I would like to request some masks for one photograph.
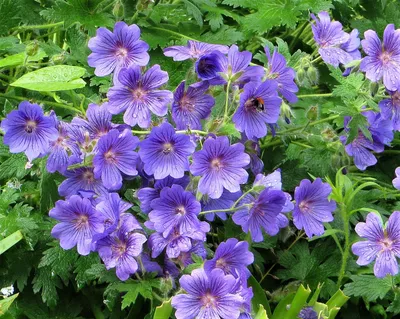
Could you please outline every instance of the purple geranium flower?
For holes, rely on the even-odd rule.
[[[267,77],[272,79],[276,81],[278,85],[278,92],[290,103],[296,103],[298,99],[295,93],[299,90],[297,86],[294,81],[296,74],[294,70],[286,65],[286,60],[282,54],[281,54],[275,49],[271,58],[270,52],[268,47],[265,47],[266,55],[268,59],[268,73]]]
[[[144,164],[144,171],[148,174],[153,174],[155,179],[162,179],[168,176],[175,178],[179,178],[183,177],[185,171],[189,170],[189,161],[188,157],[194,152],[195,146],[191,141],[189,136],[182,134],[177,134],[171,124],[165,122],[158,127],[154,127],[148,137],[140,143],[140,147],[139,154]]]
[[[280,107],[282,100],[278,96],[277,88],[278,90],[277,82],[273,80],[268,80],[262,83],[253,82],[249,83],[244,86],[244,91],[240,96],[240,104],[232,119],[239,132],[244,132],[249,139],[259,138],[264,137],[267,133],[267,128],[266,123],[272,124],[277,122],[280,112]]]
[[[385,99],[379,102],[379,106],[381,111],[380,113],[383,119],[391,119],[393,124],[393,129],[397,131],[400,131],[400,91],[388,91],[390,95],[390,99]]]
[[[282,211],[286,201],[286,195],[280,190],[275,190],[271,188],[266,188],[256,198],[249,194],[244,197],[237,206],[246,206],[236,211],[232,218],[234,222],[242,227],[243,231],[247,233],[250,231],[253,242],[261,242],[263,239],[262,228],[270,235],[273,236],[279,232],[278,216]]]
[[[240,191],[240,184],[246,183],[248,178],[248,173],[242,168],[250,163],[250,159],[249,155],[245,153],[243,144],[239,143],[230,145],[229,138],[225,136],[214,138],[209,138],[204,142],[202,150],[198,151],[193,154],[193,162],[190,168],[191,173],[196,176],[201,176],[198,186],[198,190],[204,194],[208,194],[211,198],[216,199],[221,197],[224,188],[233,193]]]
[[[70,125],[71,124],[59,121],[58,124],[58,130],[59,134],[57,140],[50,142],[50,146],[49,155],[47,160],[46,167],[47,171],[53,173],[57,171],[62,173],[66,171],[69,165],[72,165],[81,162],[81,152],[79,146],[74,139],[70,138]]]
[[[236,278],[241,278],[245,281],[250,276],[250,272],[246,267],[254,262],[254,255],[249,250],[249,246],[247,242],[243,241],[239,242],[236,238],[231,238],[224,242],[220,243],[215,253],[214,258],[205,262],[204,267],[205,271],[210,272],[216,268],[222,269],[225,272],[223,273],[232,275]]]
[[[30,161],[47,153],[50,147],[50,143],[56,140],[59,136],[54,116],[45,116],[41,107],[36,104],[32,104],[27,101],[24,101],[19,104],[18,110],[11,111],[1,123],[1,127],[5,132],[3,142],[10,147],[10,153],[17,153],[24,152]]]
[[[228,319],[237,319],[240,314],[240,308],[243,302],[243,298],[239,294],[235,294],[233,290],[236,284],[235,278],[230,275],[225,275],[221,269],[215,269],[208,273],[201,269],[195,269],[191,274],[182,276],[179,281],[181,287],[188,293],[176,295],[172,299],[172,306],[177,310],[175,315],[177,319],[190,319],[194,318],[201,319],[217,318]]]
[[[369,150],[379,153],[384,151],[384,144],[389,145],[393,137],[393,128],[391,120],[384,120],[379,113],[375,113],[371,111],[367,111],[362,114],[367,118],[368,124],[367,128],[371,134],[372,140],[367,138],[360,129],[357,136],[354,140],[347,144],[347,140],[346,136],[341,136],[340,139],[345,146],[345,150],[348,155],[353,157],[354,163],[359,170],[364,170],[369,166],[375,165],[377,161],[376,157]],[[345,117],[345,131],[349,132],[348,125],[351,119],[350,117]]]
[[[134,24],[129,26],[125,23],[121,21],[115,24],[113,33],[107,29],[102,27],[97,29],[96,37],[90,39],[88,45],[92,52],[88,58],[88,63],[91,67],[95,67],[95,74],[98,76],[105,76],[112,73],[116,76],[121,68],[134,64],[133,65],[145,66],[149,61],[149,55],[147,52],[149,48],[148,44],[138,38],[140,38],[140,30],[138,26]]]
[[[375,31],[369,30],[364,33],[364,38],[361,42],[363,49],[367,56],[363,58],[360,65],[360,69],[366,73],[366,77],[372,81],[376,82],[383,78],[383,83],[388,90],[393,91],[400,89],[400,29],[395,30],[393,24],[388,24],[384,31],[383,44]]]
[[[216,199],[213,199],[206,195],[203,196],[201,200],[202,207],[202,211],[209,211],[213,210],[217,212],[209,213],[205,214],[205,218],[209,221],[213,221],[216,215],[223,220],[227,220],[227,212],[220,212],[216,211],[222,209],[220,210],[228,209],[232,207],[236,200],[238,200],[242,193],[240,191],[238,192],[232,193],[224,189],[224,190],[220,198]]]
[[[321,179],[317,178],[314,182],[306,179],[302,180],[299,186],[295,188],[294,196],[296,203],[293,213],[293,222],[298,229],[304,229],[306,235],[310,238],[314,235],[322,235],[324,232],[324,228],[323,223],[333,221],[332,213],[336,208],[336,202],[332,200],[327,200],[332,191],[331,186],[327,183],[323,183]]]
[[[211,52],[202,56],[195,64],[196,72],[201,80],[209,80],[210,84],[214,85],[225,84],[229,79],[237,84],[244,84],[251,81],[260,81],[264,74],[264,68],[260,66],[249,66],[252,58],[251,52],[245,51],[240,52],[235,44],[229,48],[228,57],[218,51]]]
[[[60,200],[55,203],[55,207],[49,212],[49,216],[61,222],[54,226],[51,232],[52,236],[60,240],[60,245],[62,248],[67,250],[77,246],[78,253],[82,255],[88,255],[91,250],[94,235],[104,232],[104,216],[95,210],[90,200],[86,198],[82,198],[77,195],[73,195],[67,201]]]
[[[316,311],[311,307],[304,307],[300,312],[298,316],[298,318],[303,319],[318,319],[318,315]]]
[[[315,23],[311,25],[315,40],[319,47],[318,51],[323,60],[327,63],[336,67],[340,64],[346,64],[353,60],[352,56],[341,47],[343,45],[349,41],[350,35],[342,30],[342,24],[337,21],[332,22],[328,13],[324,11],[318,14],[318,18],[316,18],[314,14],[310,14]]]
[[[396,178],[394,179],[393,179],[392,183],[395,188],[400,190],[400,167],[397,167],[395,171]]]
[[[185,81],[182,81],[180,85],[177,88],[174,94],[174,101],[172,104],[172,117],[176,125],[177,129],[181,130],[188,129],[201,130],[202,126],[200,120],[205,119],[211,114],[211,110],[215,103],[215,99],[211,95],[205,94],[209,86],[207,82],[202,82],[190,85],[185,93]]]
[[[150,126],[151,120],[151,112],[159,116],[164,116],[167,112],[167,104],[172,100],[173,96],[171,92],[166,90],[158,90],[158,88],[167,82],[169,78],[167,72],[161,70],[159,65],[155,65],[148,69],[146,73],[142,75],[140,67],[133,65],[121,70],[118,77],[120,84],[110,88],[107,94],[109,101],[108,110],[113,114],[118,114],[124,111],[124,122],[132,127],[137,124],[142,128],[146,128]]]
[[[186,188],[190,181],[190,179],[188,176],[184,176],[180,179],[176,179],[169,176],[161,180],[157,180],[154,185],[154,188],[149,187],[145,187],[138,190],[137,195],[140,202],[140,207],[142,211],[147,214],[151,211],[151,203],[153,199],[159,198],[161,190],[165,187],[170,187],[175,184],[182,186],[184,188]]]
[[[168,57],[173,57],[173,61],[183,61],[189,59],[198,59],[203,55],[210,52],[215,51],[219,51],[225,54],[228,52],[229,48],[224,45],[219,45],[211,44],[190,40],[189,40],[186,46],[172,46],[164,49],[164,55]]]
[[[342,49],[349,53],[353,60],[360,60],[361,58],[361,53],[359,49],[361,41],[359,37],[359,32],[357,29],[353,29],[351,33],[349,35],[349,40],[343,44],[341,46],[341,50]]]
[[[97,242],[97,250],[107,269],[116,268],[117,277],[121,280],[127,280],[131,274],[135,273],[138,269],[138,264],[135,258],[141,254],[143,244],[147,241],[146,237],[142,234],[134,232],[136,224],[134,219],[132,220],[133,216],[129,214],[125,214],[121,216],[121,226],[113,233]]]
[[[192,253],[200,257],[204,260],[207,256],[207,252],[204,246],[204,241],[192,241],[192,245],[191,249],[186,252],[182,252],[178,258],[178,260],[182,262],[185,268],[186,267],[194,262],[192,257]]]
[[[105,187],[111,190],[119,190],[122,185],[122,173],[131,176],[137,175],[136,164],[138,156],[134,150],[139,143],[139,139],[137,137],[133,136],[130,130],[124,130],[121,134],[118,130],[114,129],[100,138],[97,145],[98,151],[93,160],[95,178],[101,179]]]
[[[159,256],[166,247],[166,255],[170,258],[177,258],[182,254],[180,253],[189,252],[192,248],[192,239],[198,241],[206,241],[206,233],[210,229],[208,224],[202,221],[199,228],[188,231],[184,233],[180,233],[179,227],[175,227],[165,239],[162,234],[157,232],[153,233],[149,238],[149,247],[152,252],[152,257],[155,258]]]
[[[202,230],[202,225],[197,217],[201,210],[201,206],[192,193],[186,191],[179,185],[172,185],[171,189],[167,187],[162,190],[158,199],[154,199],[151,203],[152,210],[149,214],[149,219],[154,225],[154,229],[159,232],[162,232],[165,239],[177,226],[181,234],[192,233],[197,230]]]
[[[117,129],[122,132],[126,128],[130,128],[126,125],[120,125],[111,123],[112,118],[112,114],[108,110],[108,103],[105,103],[100,106],[96,104],[92,103],[90,103],[86,112],[87,121],[78,117],[73,117],[71,124],[78,127],[82,128],[89,133],[91,139],[97,139],[106,134],[113,128]]]
[[[94,175],[93,168],[89,167],[82,167],[75,169],[66,171],[63,175],[67,177],[59,186],[58,191],[61,196],[67,197],[73,195],[79,194],[79,191],[92,191],[98,195],[104,195],[109,194],[107,190],[100,179],[96,179]]]
[[[381,218],[373,213],[369,213],[365,223],[361,222],[357,224],[355,230],[360,237],[367,239],[366,241],[361,241],[353,244],[352,249],[353,253],[358,256],[357,264],[363,266],[368,264],[375,260],[374,271],[375,277],[382,278],[389,274],[394,276],[398,273],[399,269],[398,263],[395,257],[400,257],[400,211],[395,211],[390,216],[385,228],[383,227]]]

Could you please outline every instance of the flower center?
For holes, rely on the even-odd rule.
[[[143,101],[146,95],[146,91],[142,90],[141,88],[137,88],[137,89],[131,91],[134,98],[134,99],[138,100]]]
[[[216,262],[216,268],[219,268],[225,271],[226,267],[227,269],[227,264],[225,260],[223,258],[219,258]]]
[[[380,242],[381,245],[383,250],[385,251],[386,250],[391,250],[392,248],[392,244],[393,246],[394,241],[392,241],[389,237],[388,239],[387,235],[385,231],[385,237]]]
[[[115,54],[116,54],[117,58],[121,58],[120,59],[126,58],[128,54],[128,50],[126,49],[127,48],[122,47],[118,48]]]
[[[116,157],[115,153],[111,150],[107,151],[104,155],[105,160],[110,164],[115,163],[116,161]]]
[[[260,98],[253,98],[246,101],[244,106],[245,106],[246,111],[256,111],[260,112],[264,111],[265,108],[263,99],[259,97]]]
[[[175,208],[175,213],[180,215],[183,216],[186,212],[185,208],[182,206],[177,206],[179,207]]]
[[[398,107],[399,105],[400,107],[400,92],[398,91],[396,91],[392,96],[392,101],[393,105]]]
[[[385,65],[389,63],[390,63],[391,59],[391,54],[387,52],[382,52],[381,56],[380,54],[380,59],[383,64]]]
[[[169,142],[165,143],[163,145],[163,151],[162,149],[163,154],[167,155],[168,154],[172,152],[173,150],[173,144]]]
[[[203,306],[208,307],[215,307],[217,303],[217,301],[215,297],[209,293],[207,293],[203,296],[202,296],[201,300],[203,304]]]
[[[85,173],[84,171],[83,178],[83,179],[87,181],[88,183],[92,183],[94,180],[94,174],[90,171],[86,171]]]
[[[37,126],[37,123],[36,122],[32,120],[28,120],[26,123],[25,128],[25,132],[30,133],[31,133],[36,130]]]
[[[180,108],[183,110],[191,112],[193,111],[195,107],[193,103],[190,100],[190,99],[185,96],[181,99],[181,100],[179,104]]]
[[[219,171],[223,166],[223,165],[220,159],[218,158],[216,158],[211,161],[211,168],[217,171]]]
[[[62,145],[65,139],[63,138],[65,137],[59,136],[56,141],[55,144],[58,145]]]
[[[81,228],[85,228],[88,224],[88,221],[89,219],[87,215],[79,215],[75,221],[76,228],[81,229]]]
[[[310,208],[309,205],[310,204],[306,201],[302,201],[301,203],[300,201],[299,207],[302,212],[308,212]]]

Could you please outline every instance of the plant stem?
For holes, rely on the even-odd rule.
[[[335,119],[341,116],[339,115],[332,115],[332,116],[325,118],[312,122],[309,123],[308,126],[309,127],[317,125],[321,123],[327,122]],[[302,127],[297,127],[280,132],[275,133],[278,135],[284,135],[287,133],[288,133],[300,130],[304,128],[306,126],[300,126]]]
[[[311,64],[318,62],[323,59],[322,58],[320,55],[319,57],[318,57],[311,61]]]
[[[55,102],[48,101],[42,100],[32,99],[36,102],[45,104],[49,106],[63,108],[77,113],[81,113],[81,111],[67,104],[63,104]],[[0,97],[6,98],[19,101],[24,101],[31,100],[31,99],[23,97],[6,95],[7,94],[0,93]]]
[[[166,32],[179,37],[182,38],[189,40],[193,40],[196,41],[196,40],[192,38],[177,32],[167,29],[156,27],[150,27],[151,29]]]
[[[39,25],[31,25],[19,26],[11,29],[11,31],[20,31],[36,29],[47,29],[64,25],[64,21],[60,22],[54,23],[51,24]]]
[[[348,259],[350,250],[350,235],[349,220],[347,214],[346,206],[342,203],[340,206],[340,213],[342,217],[344,226],[345,243],[343,251],[341,268],[340,269],[337,285],[338,289],[340,288],[343,279],[345,274]]]
[[[322,93],[318,94],[311,94],[297,95],[298,98],[319,97],[329,97],[333,95],[333,93]]]
[[[224,123],[228,117],[228,112],[229,100],[229,96],[230,90],[231,80],[228,80],[226,88],[225,106],[224,113]]]
[[[247,204],[237,207],[232,206],[231,208],[225,209],[220,209],[204,211],[200,212],[199,215],[203,215],[211,213],[222,212],[229,212],[238,210],[249,206],[249,204]]]
[[[179,130],[174,133],[181,134],[196,134],[203,135],[205,136],[209,134],[209,132],[207,132],[199,130]],[[151,133],[152,132],[148,130],[144,131],[133,130],[131,131],[133,134],[140,135],[147,135]]]

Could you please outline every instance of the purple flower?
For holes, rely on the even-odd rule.
[[[270,188],[266,188],[256,198],[249,194],[245,196],[238,205],[239,206],[249,205],[236,211],[232,218],[234,222],[242,227],[243,231],[247,233],[250,231],[253,242],[261,242],[263,239],[262,228],[270,235],[273,236],[279,232],[279,226],[277,217],[282,211],[286,201],[286,195],[280,190],[275,190]]]
[[[128,209],[132,207],[132,204],[126,202],[121,199],[118,193],[110,193],[106,195],[99,198],[99,202],[96,204],[96,210],[101,213],[104,217],[104,233],[99,237],[97,236],[99,239],[105,237],[116,230],[119,224],[120,218]],[[140,225],[132,215],[131,223],[136,223],[135,229],[141,229]]]
[[[160,194],[160,198],[154,199],[151,203],[152,210],[149,214],[149,219],[154,225],[154,229],[158,232],[162,232],[165,239],[172,232],[174,228],[178,228],[181,234],[192,233],[197,230],[203,229],[201,224],[197,217],[201,209],[200,204],[191,193],[186,191],[179,185],[172,185],[172,187],[163,189]]]
[[[108,103],[105,103],[100,106],[96,104],[92,103],[88,106],[86,113],[87,120],[76,117],[73,118],[71,124],[82,128],[89,133],[91,139],[97,139],[106,134],[113,128],[117,129],[122,132],[124,128],[129,128],[125,125],[118,125],[111,122],[112,118],[112,114],[108,110]]]
[[[243,93],[240,96],[240,101],[239,106],[232,119],[239,132],[244,132],[249,139],[260,138],[267,135],[267,128],[266,123],[276,123],[279,117],[282,100],[278,97],[277,86],[277,82],[272,80],[268,80],[262,83],[252,82],[245,85]]]
[[[118,130],[114,129],[100,138],[97,145],[98,152],[93,159],[94,170],[95,178],[101,179],[105,187],[111,190],[119,190],[122,185],[122,173],[131,176],[137,175],[136,164],[138,156],[134,150],[139,143],[139,139],[132,135],[131,131],[127,129],[120,133]]]
[[[172,125],[166,122],[158,127],[154,127],[148,137],[140,143],[140,147],[139,154],[144,164],[144,171],[148,174],[153,174],[155,179],[162,179],[168,176],[175,178],[180,178],[184,176],[184,172],[189,170],[189,161],[188,157],[194,152],[195,146],[191,141],[189,136],[182,134],[176,134]]]
[[[187,252],[192,249],[192,239],[199,241],[206,241],[206,232],[210,229],[208,223],[202,222],[199,229],[195,229],[181,233],[178,227],[174,228],[165,239],[162,234],[157,232],[153,233],[149,238],[149,247],[152,252],[152,258],[155,258],[159,256],[166,247],[166,255],[170,258],[178,258],[181,253]]]
[[[224,189],[224,190],[220,198],[216,199],[211,198],[206,195],[203,196],[201,200],[202,207],[202,211],[217,210],[222,209],[220,210],[228,209],[232,207],[236,200],[238,200],[242,193],[240,191],[238,192],[232,193]],[[216,215],[223,220],[227,220],[227,213],[222,211],[222,212],[215,211],[217,212],[209,213],[205,214],[205,218],[209,221],[213,221]]]
[[[394,179],[393,179],[392,183],[395,188],[400,190],[400,167],[397,167],[395,171],[396,178]]]
[[[360,40],[359,36],[359,32],[357,29],[353,29],[351,33],[349,35],[349,40],[345,43],[341,45],[341,49],[342,49],[349,53],[353,60],[360,60],[361,58],[361,53],[359,49],[361,41]]]
[[[215,103],[215,99],[211,95],[205,94],[208,88],[208,84],[205,82],[196,83],[189,86],[185,93],[185,81],[182,81],[180,85],[177,88],[174,94],[174,100],[172,104],[172,117],[176,125],[177,129],[181,130],[188,129],[201,130],[202,126],[200,120],[205,119],[211,114],[211,110]]]
[[[212,85],[226,84],[228,79],[237,84],[243,84],[252,81],[260,81],[264,74],[264,69],[260,66],[249,66],[252,58],[251,52],[247,51],[240,52],[235,44],[229,48],[228,56],[227,57],[219,51],[214,51],[202,56],[195,64],[196,72],[201,80],[209,80]]]
[[[315,40],[319,47],[318,51],[323,60],[327,63],[337,67],[341,64],[346,64],[353,60],[352,56],[341,47],[343,45],[349,41],[350,35],[342,30],[342,24],[337,21],[331,22],[329,14],[324,11],[318,14],[318,20],[314,14],[310,14],[315,23],[311,25]]]
[[[369,213],[365,223],[361,222],[357,224],[355,230],[360,237],[368,240],[362,241],[353,244],[352,249],[353,253],[358,256],[357,264],[361,266],[367,265],[375,260],[374,271],[375,277],[382,278],[389,274],[394,276],[398,273],[399,269],[396,257],[400,257],[400,211],[395,211],[390,216],[385,228],[383,227],[381,218],[373,213]]]
[[[198,151],[193,154],[193,162],[190,168],[191,173],[196,176],[201,176],[198,186],[198,190],[204,194],[208,194],[213,200],[221,197],[224,188],[232,193],[240,191],[240,184],[246,183],[248,178],[248,173],[242,168],[250,163],[250,159],[249,155],[245,153],[243,144],[238,143],[230,145],[228,137],[223,136],[215,138],[209,138],[204,142],[202,150]]]
[[[164,49],[164,55],[168,57],[173,57],[173,61],[183,61],[189,59],[196,59],[200,58],[203,54],[209,53],[213,51],[219,51],[224,54],[228,53],[229,48],[224,45],[219,45],[211,44],[190,40],[189,40],[186,46],[172,46]]]
[[[77,164],[81,162],[81,152],[78,144],[69,136],[70,130],[70,124],[60,121],[58,124],[58,130],[59,134],[57,140],[50,142],[50,146],[49,155],[47,160],[46,167],[47,171],[53,173],[57,171],[62,173],[66,171],[69,165]]]
[[[75,169],[66,171],[63,175],[67,177],[59,186],[58,191],[61,196],[67,197],[73,195],[79,194],[79,191],[92,191],[98,195],[106,195],[108,192],[100,179],[96,179],[94,175],[93,168],[89,167],[83,167]]]
[[[161,70],[159,65],[155,65],[148,69],[146,73],[142,75],[139,67],[132,65],[130,67],[122,69],[118,76],[120,84],[110,88],[107,94],[109,101],[108,110],[113,114],[118,114],[125,111],[124,116],[124,122],[132,127],[137,124],[142,128],[146,128],[150,126],[151,120],[151,112],[158,116],[164,116],[167,112],[167,104],[172,100],[173,96],[171,92],[166,90],[159,90],[157,89],[168,81],[168,76],[167,72]]]
[[[62,248],[67,250],[77,246],[78,253],[82,255],[87,255],[90,253],[92,244],[93,236],[104,231],[104,216],[95,210],[89,199],[81,197],[77,195],[73,195],[67,201],[60,200],[55,203],[55,207],[49,211],[49,216],[61,222],[54,226],[51,232],[52,236],[60,240],[60,245]]]
[[[266,55],[268,59],[268,73],[267,77],[276,81],[278,85],[278,92],[290,103],[296,103],[298,99],[295,93],[299,90],[297,86],[294,81],[296,74],[294,70],[286,65],[286,60],[282,54],[281,54],[275,49],[271,58],[270,52],[268,47],[265,48]]]
[[[229,319],[237,319],[240,314],[240,308],[243,302],[243,298],[240,295],[233,292],[236,282],[235,278],[230,275],[225,275],[221,269],[215,269],[208,273],[201,269],[195,269],[190,275],[183,275],[179,281],[181,287],[188,293],[176,295],[172,299],[172,306],[177,310],[175,315],[177,319],[191,319],[195,318],[200,319],[218,318]]]
[[[10,153],[17,153],[24,152],[30,161],[47,153],[50,147],[50,143],[56,140],[59,136],[54,116],[45,116],[41,107],[36,104],[32,104],[27,101],[24,101],[19,104],[18,110],[11,111],[1,123],[1,127],[5,132],[3,142],[10,147]]]
[[[145,66],[149,61],[149,55],[147,52],[149,48],[148,44],[138,38],[140,38],[140,28],[136,25],[129,25],[121,21],[115,24],[113,33],[105,28],[98,28],[97,30],[96,37],[90,39],[88,45],[92,52],[88,58],[88,63],[91,67],[95,67],[95,74],[98,76],[105,76],[114,72],[116,76],[120,69],[132,65]]]
[[[134,232],[135,221],[132,221],[133,216],[129,214],[125,214],[121,216],[121,226],[113,233],[97,242],[97,250],[107,269],[116,268],[117,277],[121,280],[127,280],[130,276],[138,270],[138,264],[135,258],[141,254],[143,245],[146,241],[146,237],[142,234]]]
[[[204,260],[207,256],[207,252],[204,246],[204,241],[192,241],[192,245],[191,249],[186,252],[182,252],[178,258],[178,260],[180,260],[184,266],[185,267],[186,267],[194,262],[192,258],[192,254],[194,254],[200,257]]]
[[[383,152],[385,143],[388,146],[393,138],[392,120],[384,120],[379,113],[375,113],[371,111],[367,111],[362,114],[367,118],[368,124],[367,128],[371,134],[372,140],[368,139],[360,129],[357,136],[354,140],[347,144],[347,139],[344,135],[339,138],[345,146],[345,150],[348,155],[353,157],[354,163],[359,170],[364,170],[369,166],[375,165],[377,161],[376,157],[370,152],[370,150],[378,153]],[[349,131],[347,126],[351,119],[350,117],[345,117],[345,132]]]
[[[245,281],[250,276],[250,272],[246,267],[254,262],[254,255],[249,250],[249,246],[247,242],[243,241],[239,242],[236,238],[231,238],[224,242],[220,243],[215,253],[214,258],[205,262],[204,267],[205,271],[210,272],[214,269],[218,268],[223,270],[225,274],[229,274],[234,276],[236,278],[241,278]]]
[[[188,176],[184,176],[180,179],[176,179],[169,176],[161,180],[157,180],[154,185],[154,188],[148,187],[142,188],[138,190],[137,195],[140,202],[140,207],[142,211],[147,214],[151,211],[151,203],[153,199],[159,198],[161,190],[165,187],[170,187],[175,184],[182,186],[184,188],[186,188],[190,181],[190,179]]]
[[[393,124],[393,129],[397,131],[400,131],[400,91],[388,91],[390,95],[390,99],[385,99],[379,102],[379,106],[381,111],[380,113],[383,119],[391,119]]]
[[[400,29],[395,30],[393,24],[388,24],[384,31],[383,44],[375,31],[369,30],[364,33],[364,38],[361,42],[363,49],[367,56],[363,58],[360,65],[360,69],[366,73],[366,77],[371,81],[376,82],[383,78],[383,83],[388,90],[393,91],[400,89],[400,77],[398,76],[400,73]]]
[[[298,318],[303,319],[318,319],[318,314],[314,310],[312,307],[304,307],[300,312],[298,316]]]
[[[310,238],[314,235],[322,235],[324,232],[324,228],[323,223],[333,221],[332,213],[336,208],[336,202],[332,200],[327,200],[332,191],[331,186],[327,183],[323,183],[321,179],[317,178],[314,182],[306,179],[302,180],[299,186],[295,188],[294,196],[296,203],[293,213],[293,222],[298,229],[304,229],[306,235]]]

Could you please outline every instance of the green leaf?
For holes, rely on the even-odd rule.
[[[46,161],[43,160],[41,164],[41,175],[39,184],[40,194],[40,211],[43,213],[47,213],[50,209],[54,207],[54,203],[60,198],[58,192],[58,188],[55,182],[57,174],[53,174],[49,173],[46,169]]]
[[[372,275],[354,275],[350,277],[352,282],[345,284],[345,287],[343,291],[347,296],[362,297],[367,301],[372,302],[378,299],[383,299],[390,290],[392,286],[392,277],[388,276],[382,279],[377,278]]]
[[[392,302],[386,310],[388,312],[390,312],[396,315],[400,313],[400,293],[398,292],[397,292]]]
[[[19,179],[23,178],[25,176],[29,173],[29,170],[24,168],[28,160],[27,159],[25,155],[21,153],[17,154],[11,154],[11,156],[6,160],[0,164],[0,180],[15,177]]]
[[[0,232],[6,236],[16,231],[20,230],[25,237],[30,237],[34,230],[38,229],[38,220],[37,216],[32,216],[31,212],[33,208],[23,204],[24,203],[18,203],[8,212],[4,214],[0,214]]]
[[[40,69],[26,74],[14,82],[9,85],[19,87],[31,90],[40,91],[57,91],[70,90],[84,87],[87,83],[80,78],[85,74],[86,70],[80,67],[63,65],[56,66],[52,66]]]
[[[311,292],[311,291],[308,287],[307,289],[302,285],[301,285],[298,290],[294,297],[293,301],[291,303],[290,307],[287,311],[286,316],[285,314],[284,319],[296,319],[298,314],[304,306]]]
[[[33,293],[37,293],[41,291],[42,301],[50,306],[54,306],[57,304],[58,298],[57,288],[61,288],[62,286],[58,276],[55,276],[53,272],[49,266],[48,266],[37,269],[35,276],[33,280]]]
[[[163,302],[162,305],[161,305],[157,307],[156,308],[153,319],[166,319],[170,318],[173,309],[171,303],[171,299],[168,300]]]
[[[153,287],[158,288],[160,285],[160,281],[157,279],[151,279],[147,280],[137,281],[130,280],[129,282],[118,284],[112,287],[121,292],[127,292],[123,297],[121,310],[135,303],[136,300],[139,294],[146,299],[153,299],[152,293]]]
[[[50,21],[64,21],[66,28],[78,23],[84,26],[90,33],[94,33],[97,27],[101,26],[104,27],[113,27],[114,23],[112,16],[109,12],[103,12],[100,10],[96,10],[97,5],[103,0],[56,0],[54,5],[47,9],[42,11],[41,15]]]
[[[0,316],[4,315],[8,310],[11,305],[18,296],[19,295],[18,293],[6,298],[0,300]]]
[[[266,311],[261,304],[259,307],[259,309],[255,317],[253,318],[256,319],[268,319],[268,317]]]
[[[74,263],[75,268],[74,272],[76,275],[75,281],[76,279],[78,289],[80,289],[89,281],[93,279],[93,277],[87,274],[87,271],[92,268],[93,265],[100,265],[100,261],[99,257],[97,253],[92,253],[86,256],[79,256],[78,260]]]
[[[198,7],[189,0],[183,0],[184,3],[186,7],[188,13],[192,16],[193,16],[199,26],[201,27],[203,26],[203,22],[202,13]]]
[[[27,63],[28,62],[33,62],[41,60],[45,57],[47,57],[47,55],[43,50],[39,50],[35,55],[31,56],[27,56],[25,52],[23,52],[5,57],[5,58],[0,60],[0,66],[1,68],[18,66],[24,64],[26,58]]]
[[[17,243],[23,238],[22,232],[18,230],[0,241],[0,255],[2,254]]]
[[[254,311],[254,312],[258,313],[261,308],[266,310],[270,316],[271,312],[268,300],[264,290],[257,281],[254,276],[250,276],[248,280],[248,284],[253,290],[252,307]]]
[[[328,237],[334,235],[338,233],[343,233],[343,231],[338,229],[329,229],[325,230],[324,234],[320,236],[315,236],[307,240],[310,241],[308,242],[314,241],[321,238]]]
[[[233,123],[225,123],[219,130],[218,134],[221,135],[225,135],[229,137],[235,137],[239,139],[241,138],[241,135],[239,131],[238,131]]]

